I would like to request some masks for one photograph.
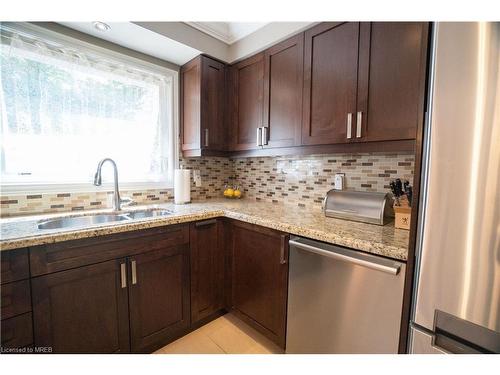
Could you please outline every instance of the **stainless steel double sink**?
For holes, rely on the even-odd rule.
[[[46,220],[42,220],[38,222],[38,229],[44,230],[45,229],[83,228],[97,224],[127,221],[159,217],[171,215],[171,211],[164,209],[149,209],[147,210],[142,210],[114,213],[106,213],[94,214],[83,216],[58,218]]]

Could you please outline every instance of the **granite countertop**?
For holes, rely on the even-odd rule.
[[[129,210],[136,210],[142,208],[159,208],[171,210],[173,214],[166,216],[132,221],[98,224],[85,228],[80,228],[41,230],[37,229],[37,221],[45,219],[113,212],[109,209],[88,211],[81,213],[51,214],[0,219],[0,249],[5,250],[77,239],[173,224],[188,222],[218,217],[226,217],[278,230],[292,234],[352,248],[367,252],[406,261],[409,238],[408,231],[394,228],[393,223],[381,226],[325,217],[319,209],[310,209],[284,204],[275,204],[243,199],[241,200],[213,200],[201,201],[185,205],[176,205],[172,203],[151,206],[134,207]]]

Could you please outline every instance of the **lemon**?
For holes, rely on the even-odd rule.
[[[241,197],[242,194],[240,190],[236,189],[233,193],[234,197],[238,198]]]
[[[231,188],[227,189],[225,192],[225,196],[229,197],[233,197],[234,193],[234,190]]]

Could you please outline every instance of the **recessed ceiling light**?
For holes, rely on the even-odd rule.
[[[109,25],[103,22],[99,21],[95,21],[91,23],[94,25],[92,26],[98,30],[103,32],[106,31],[110,30],[111,28]]]

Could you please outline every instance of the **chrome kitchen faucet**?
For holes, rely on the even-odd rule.
[[[113,165],[114,171],[114,187],[113,208],[116,212],[121,210],[121,204],[123,203],[127,205],[132,203],[132,199],[127,197],[123,198],[124,199],[120,198],[118,180],[118,172],[116,164],[111,158],[104,158],[98,163],[97,170],[94,177],[94,186],[101,186],[102,184],[101,170],[104,163],[108,161]]]

